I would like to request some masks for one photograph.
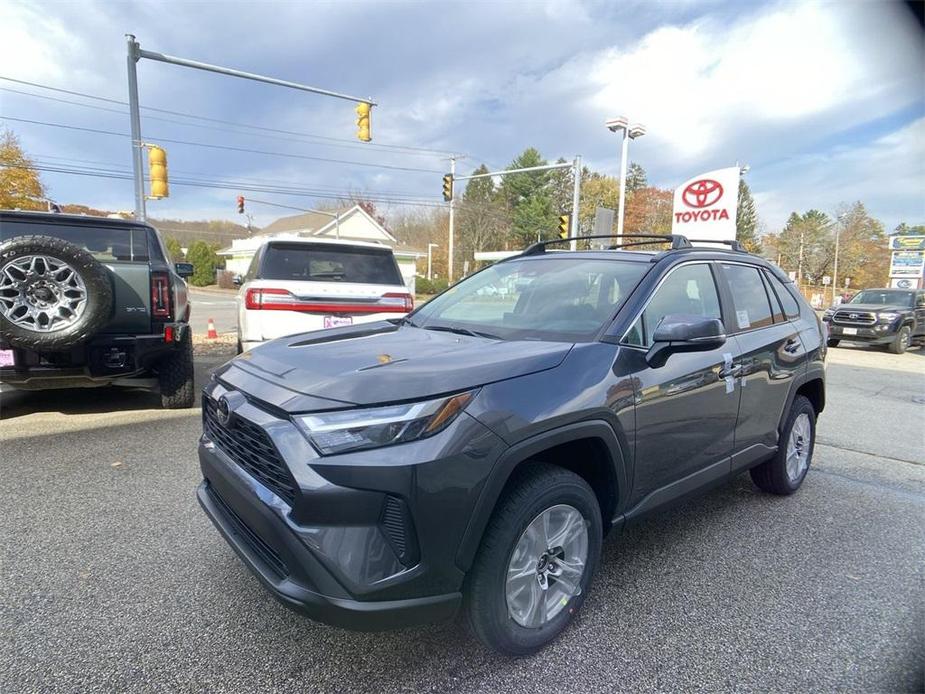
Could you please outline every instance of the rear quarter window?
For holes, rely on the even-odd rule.
[[[294,281],[331,282],[371,284],[403,285],[402,278],[391,250],[385,249],[300,244],[272,243],[265,249],[259,275],[260,279],[270,279]]]
[[[44,223],[36,221],[9,221],[5,220],[0,223],[0,241],[6,241],[14,237],[36,235],[55,237],[66,241],[90,253],[96,259],[104,262],[111,261],[147,261],[149,256],[146,229],[118,226]]]

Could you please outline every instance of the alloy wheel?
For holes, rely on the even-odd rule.
[[[525,529],[514,548],[508,566],[506,577],[506,601],[510,617],[522,627],[539,628],[557,616],[574,596],[580,595],[588,554],[588,535],[587,522],[579,510],[570,505],[560,504],[544,510]]]
[[[787,475],[791,482],[798,482],[807,469],[812,445],[812,428],[809,415],[804,412],[797,416],[791,429],[787,444],[786,465]]]
[[[65,262],[51,256],[34,254],[13,258],[0,268],[0,314],[13,324],[32,331],[46,333],[62,330],[78,321],[86,308],[88,293],[83,280],[74,268]]]

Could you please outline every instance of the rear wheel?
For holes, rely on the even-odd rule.
[[[905,352],[909,346],[911,341],[911,330],[910,326],[903,326],[897,334],[892,342],[888,346],[888,350],[892,353],[897,354],[901,354]]]
[[[827,346],[832,348],[837,347],[841,340],[837,339],[828,339],[827,342]]]
[[[179,409],[192,407],[195,401],[193,360],[192,343],[190,330],[186,329],[179,348],[172,354],[165,358],[158,364],[157,372],[161,395],[162,407],[166,409]]]
[[[793,494],[801,485],[808,471],[812,458],[814,446],[816,414],[811,402],[805,396],[797,395],[794,400],[780,439],[780,445],[774,457],[758,466],[751,469],[750,473],[754,483],[765,492],[781,495]]]
[[[509,655],[522,656],[536,652],[559,635],[582,605],[600,558],[602,531],[600,509],[595,494],[582,478],[565,469],[538,463],[517,480],[496,508],[471,573],[466,606],[467,618],[477,637],[488,647]]]

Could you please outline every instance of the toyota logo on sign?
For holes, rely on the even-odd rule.
[[[723,187],[719,182],[711,179],[702,179],[693,182],[686,187],[682,193],[682,200],[688,206],[694,208],[703,208],[714,204],[719,201],[723,194]]]

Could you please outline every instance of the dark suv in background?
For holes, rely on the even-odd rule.
[[[461,608],[478,638],[494,649],[517,656],[534,652],[561,633],[588,595],[605,533],[747,470],[760,489],[785,496],[800,488],[812,460],[816,420],[825,405],[823,326],[779,268],[737,249],[693,248],[684,237],[625,237],[625,244],[669,243],[669,250],[548,252],[546,242],[472,275],[404,318],[287,337],[260,346],[219,368],[204,391],[199,501],[223,536],[276,597],[313,618],[352,628],[381,629],[451,618]]]
[[[185,408],[194,405],[192,340],[189,325],[190,307],[184,277],[192,273],[192,266],[186,263],[171,264],[155,229],[147,224],[119,219],[45,213],[0,211],[0,390],[31,390],[118,385],[158,391],[165,408]]]
[[[925,290],[887,289],[862,289],[849,302],[826,309],[822,319],[828,326],[828,346],[835,347],[843,340],[865,344],[883,346],[895,354],[902,354],[911,345],[925,343]]]

